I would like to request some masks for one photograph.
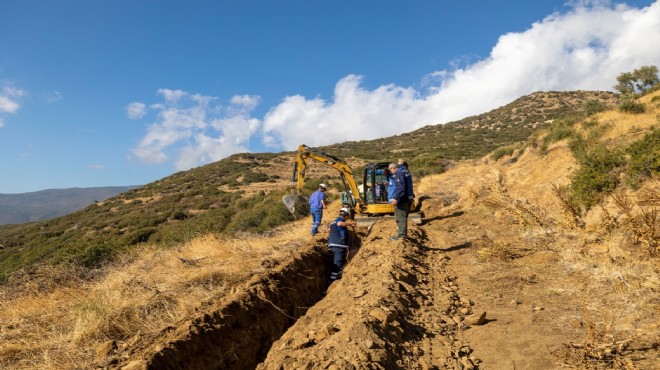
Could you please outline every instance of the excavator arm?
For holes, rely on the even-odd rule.
[[[353,172],[349,165],[342,159],[303,144],[297,150],[294,162],[294,168],[292,181],[295,185],[299,196],[301,197],[305,179],[305,174],[307,167],[307,160],[311,159],[335,169],[339,172],[343,182],[345,191],[350,197],[351,204],[348,205],[358,213],[362,213],[362,208],[364,204],[362,197],[355,180]]]

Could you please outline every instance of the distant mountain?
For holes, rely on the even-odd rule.
[[[116,186],[114,187],[74,188],[62,189],[50,189],[41,191],[15,194],[0,194],[0,224],[17,224],[45,220],[62,216],[82,209],[98,201],[102,201],[137,187],[135,186]]]

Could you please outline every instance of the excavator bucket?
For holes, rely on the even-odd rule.
[[[309,214],[309,210],[308,199],[301,195],[293,194],[283,196],[282,201],[291,214],[297,219],[305,216]]]

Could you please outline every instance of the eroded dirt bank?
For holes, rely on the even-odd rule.
[[[253,277],[246,285],[237,288],[220,302],[206,304],[200,307],[198,316],[174,328],[168,328],[155,340],[148,343],[141,342],[139,335],[127,348],[126,352],[120,353],[107,360],[109,367],[129,369],[253,369],[259,361],[263,360],[273,341],[280,337],[288,327],[321,297],[327,286],[328,267],[328,257],[320,246],[309,245],[277,267],[277,261],[273,261],[273,270],[266,275]]]

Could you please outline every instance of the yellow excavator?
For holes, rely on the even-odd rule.
[[[351,168],[343,159],[303,144],[298,147],[294,161],[292,182],[294,185],[296,194],[284,196],[282,201],[293,215],[306,215],[308,211],[306,198],[302,194],[308,158],[333,168],[339,172],[342,180],[344,191],[340,192],[342,206],[350,208],[353,216],[358,221],[358,225],[369,225],[381,218],[391,218],[394,212],[394,206],[388,202],[386,191],[389,162],[370,163],[365,166],[362,175],[362,184],[358,186]],[[409,219],[418,224],[422,222],[420,212],[410,212]],[[411,211],[416,207],[411,204]]]

